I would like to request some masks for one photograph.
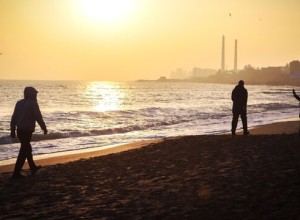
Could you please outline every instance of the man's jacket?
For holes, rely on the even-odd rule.
[[[46,130],[46,126],[39,108],[39,106],[36,100],[28,99],[22,99],[16,103],[15,109],[11,119],[11,130],[15,130],[16,128],[22,130],[28,131],[30,132],[34,132],[35,130],[36,120],[40,126],[42,130]]]

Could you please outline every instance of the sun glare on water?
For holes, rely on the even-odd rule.
[[[121,107],[122,101],[125,95],[124,93],[120,91],[119,85],[115,83],[101,82],[91,82],[87,87],[85,94],[90,100],[94,100],[92,102],[92,110],[97,110],[95,111],[101,112],[112,111],[121,110]]]
[[[107,25],[111,25],[113,24],[122,22],[128,19],[132,15],[136,8],[136,0],[78,0],[78,5],[79,9],[83,14],[83,15],[87,17],[92,21],[97,22],[101,22]]]

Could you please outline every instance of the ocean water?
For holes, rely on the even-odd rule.
[[[0,161],[16,158],[19,150],[19,144],[9,137],[11,116],[16,102],[23,98],[23,91],[25,86],[33,86],[39,91],[38,102],[48,129],[49,134],[45,136],[37,124],[32,143],[34,155],[39,155],[93,148],[128,143],[136,141],[182,135],[220,134],[230,132],[231,126],[231,92],[235,85],[188,83],[149,82],[122,82],[118,83],[104,82],[64,81],[0,81]],[[248,127],[299,117],[299,102],[292,96],[292,87],[284,86],[255,86],[245,84],[248,91]],[[237,128],[241,128],[240,120]]]

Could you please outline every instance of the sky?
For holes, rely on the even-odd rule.
[[[146,0],[0,0],[0,79],[41,80],[84,80],[107,81],[129,81],[141,79],[157,79],[162,76],[169,77],[171,72],[179,67],[189,71],[195,67],[204,68],[221,69],[221,52],[222,36],[225,35],[225,57],[226,69],[233,69],[234,39],[238,40],[238,70],[249,64],[256,68],[271,66],[284,66],[291,61],[300,59],[300,0],[294,0]]]

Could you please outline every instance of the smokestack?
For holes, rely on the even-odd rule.
[[[221,72],[224,73],[225,69],[225,38],[223,34],[222,39],[222,50],[221,65]]]
[[[234,61],[234,72],[237,72],[237,38],[235,41],[235,46]]]

